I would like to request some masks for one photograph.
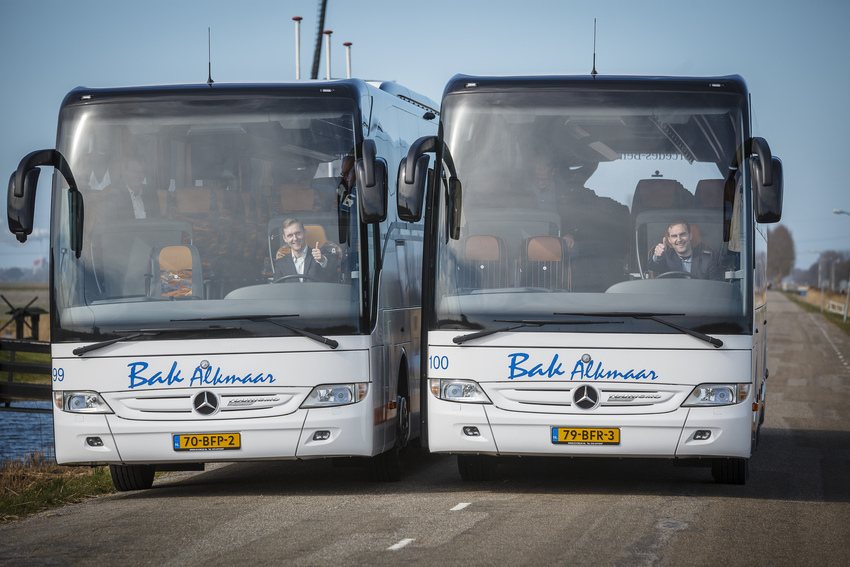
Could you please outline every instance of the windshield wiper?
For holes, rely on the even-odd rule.
[[[638,319],[649,319],[672,328],[686,334],[706,342],[712,345],[716,348],[723,346],[722,340],[694,330],[686,328],[661,318],[658,314],[647,313],[614,312],[612,313],[584,313],[580,314],[572,313],[555,313],[555,315],[589,316],[602,317],[618,317]],[[664,316],[673,317],[681,317],[686,315],[682,313],[665,313]]]
[[[516,323],[510,326],[501,328],[484,330],[464,335],[459,335],[453,338],[454,344],[461,344],[467,341],[498,333],[509,331],[524,327],[538,327],[546,325],[572,325],[595,324],[622,324],[621,322],[615,321],[554,320],[494,320],[494,322]]]
[[[207,327],[195,327],[173,328],[151,329],[142,329],[137,331],[125,330],[118,330],[114,333],[125,335],[120,337],[102,341],[74,349],[72,353],[77,356],[81,356],[87,353],[119,342],[128,341],[144,336],[154,336],[165,333],[208,331],[237,330],[242,327],[227,327],[209,326]]]
[[[288,314],[286,315],[243,315],[201,318],[181,319],[172,320],[173,322],[182,321],[214,321],[245,320],[255,322],[267,322],[281,327],[300,335],[326,345],[335,350],[339,344],[337,341],[308,331],[273,320],[274,319],[290,317],[297,317],[297,314]]]

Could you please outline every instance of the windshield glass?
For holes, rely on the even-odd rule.
[[[445,151],[439,211],[440,217],[432,329],[485,329],[505,327],[504,321],[563,319],[563,314],[631,313],[668,315],[679,325],[704,332],[741,333],[749,328],[747,232],[749,226],[746,181],[736,166],[735,155],[743,140],[744,100],[742,96],[714,93],[583,92],[539,89],[534,91],[449,94],[443,105]],[[627,317],[617,325],[581,325],[580,332],[675,332],[651,319]],[[545,324],[528,330],[557,331],[558,324]]]
[[[357,110],[353,101],[341,98],[245,98],[112,102],[66,107],[60,117],[59,150],[66,156],[84,198],[85,222],[82,256],[78,259],[70,252],[66,190],[57,184],[55,191],[54,274],[58,341],[149,328],[198,327],[197,319],[225,318],[234,336],[268,336],[292,334],[286,328],[255,317],[285,315],[286,325],[325,334],[356,332],[360,315],[358,238],[353,171]],[[254,317],[253,321],[240,321],[239,316]]]

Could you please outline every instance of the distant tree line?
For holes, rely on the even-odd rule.
[[[782,225],[778,225],[772,230],[768,229],[768,255],[767,259],[768,265],[768,280],[777,283],[781,283],[782,279],[791,274],[795,263],[795,251],[793,239],[790,232],[787,228]]]
[[[829,250],[821,253],[818,259],[807,269],[794,271],[794,281],[799,284],[822,287],[837,290],[841,290],[841,283],[850,279],[850,251],[841,251]]]
[[[841,290],[848,285],[841,283],[850,280],[850,251],[842,251],[830,250],[820,253],[819,258],[807,269],[794,269],[796,258],[793,238],[789,230],[782,225],[778,225],[773,229],[768,231],[768,275],[769,281],[780,284],[785,277],[792,276],[790,280],[797,284],[814,286],[835,290]]]
[[[47,283],[49,278],[49,273],[47,261],[41,263],[38,267],[32,268],[22,268],[18,267],[6,268],[0,268],[0,282],[17,283]]]

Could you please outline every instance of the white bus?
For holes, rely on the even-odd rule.
[[[739,76],[711,78],[617,77],[455,77],[448,83],[442,100],[439,137],[423,137],[412,146],[399,179],[399,209],[404,219],[425,218],[425,288],[423,292],[423,379],[428,393],[423,402],[429,451],[457,454],[461,477],[472,480],[492,478],[499,456],[652,457],[688,460],[711,466],[716,482],[744,484],[765,412],[766,224],[780,220],[782,197],[782,168],[763,138],[752,137],[747,86]],[[429,153],[435,153],[434,172],[429,171]]]
[[[261,85],[206,85],[101,89],[79,88],[69,93],[60,108],[56,149],[34,152],[23,159],[9,183],[9,226],[22,242],[31,232],[39,166],[54,166],[51,225],[51,329],[56,460],[61,464],[109,464],[117,490],[150,488],[156,470],[198,469],[204,462],[335,457],[368,457],[374,480],[399,480],[398,452],[419,435],[422,224],[399,221],[389,199],[394,199],[397,167],[414,139],[436,132],[437,104],[396,84],[343,80]]]

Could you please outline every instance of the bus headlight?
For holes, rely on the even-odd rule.
[[[452,402],[475,403],[492,403],[489,398],[477,382],[470,380],[460,380],[430,379],[430,389],[435,396],[441,399]]]
[[[353,384],[320,385],[314,388],[307,397],[307,399],[302,403],[301,408],[311,408],[328,407],[346,405],[358,402],[365,398],[368,392],[368,383],[357,383]]]
[[[91,413],[110,414],[114,412],[97,392],[89,391],[53,391],[54,403],[59,410],[74,413]]]
[[[742,402],[748,397],[752,385],[746,382],[741,384],[703,384],[695,387],[681,407],[720,406],[731,405]]]

